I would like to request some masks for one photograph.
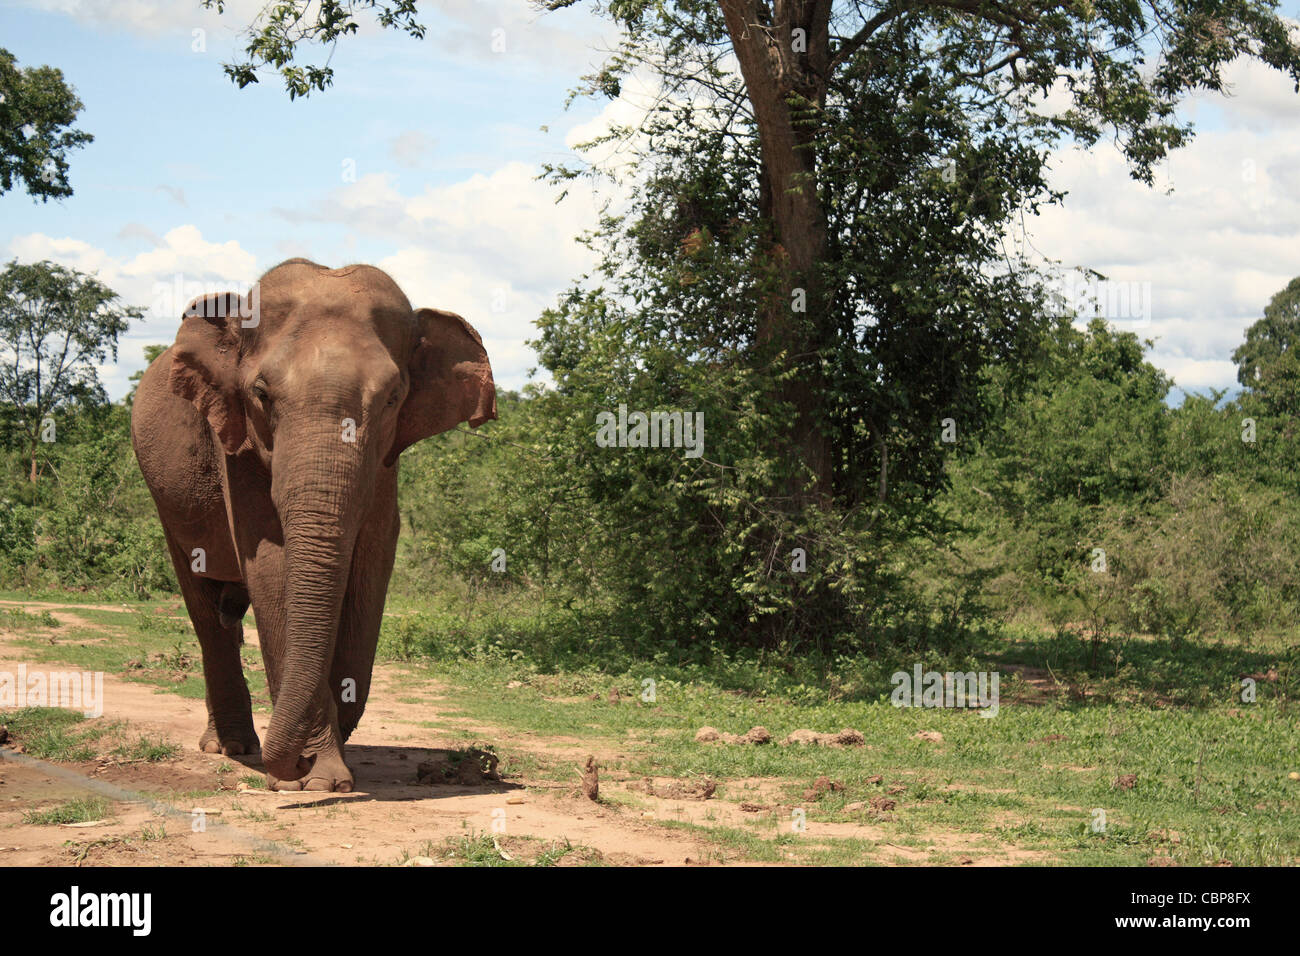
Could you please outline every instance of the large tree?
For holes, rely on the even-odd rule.
[[[761,361],[789,368],[779,392],[791,407],[790,451],[812,472],[810,489],[820,501],[849,491],[864,424],[831,367],[845,329],[860,328],[858,350],[868,353],[878,335],[879,318],[862,323],[864,301],[846,267],[843,229],[854,228],[839,212],[863,193],[860,176],[844,175],[847,162],[876,177],[897,144],[872,140],[864,111],[917,106],[913,88],[893,103],[880,99],[873,81],[897,70],[896,57],[915,57],[914,87],[925,87],[927,109],[937,120],[955,112],[971,129],[968,139],[933,160],[966,186],[953,201],[978,203],[990,186],[978,145],[996,131],[1010,132],[1002,143],[1028,149],[1043,148],[1065,134],[1089,146],[1109,132],[1119,142],[1136,178],[1151,183],[1154,165],[1191,136],[1191,126],[1176,115],[1180,100],[1199,90],[1222,90],[1224,68],[1240,57],[1253,57],[1300,82],[1300,48],[1274,0],[663,0],[609,0],[591,4],[623,26],[626,39],[591,86],[617,95],[620,76],[647,65],[660,77],[668,94],[730,103],[731,133],[756,136],[758,150],[753,199],[766,230],[764,255],[753,266],[765,273],[768,292],[760,306],[754,338],[769,349]],[[333,44],[357,30],[363,15],[417,37],[424,36],[414,0],[281,0],[267,5],[247,32],[246,56],[225,69],[243,87],[267,67],[279,73],[292,97],[327,88],[333,77],[329,65],[302,64],[295,58],[300,44]],[[934,381],[906,381],[915,371],[887,367],[897,354],[865,357],[879,380],[895,381],[895,411],[906,411],[920,393],[933,394]],[[893,414],[881,414],[864,426],[883,463]],[[937,406],[957,397],[979,364],[947,376],[947,395],[934,395]],[[919,347],[929,344],[931,322],[915,310],[908,316]],[[539,6],[555,11],[581,0],[539,0]],[[947,288],[941,269],[928,282]]]
[[[69,183],[67,153],[92,141],[92,136],[71,126],[84,106],[58,69],[47,66],[20,68],[11,52],[0,48],[0,195],[21,183],[32,197],[41,201],[69,196],[73,191]]]
[[[119,296],[95,277],[46,261],[23,265],[15,261],[0,269],[0,402],[4,402],[23,441],[30,465],[30,481],[38,480],[41,442],[58,436],[50,433],[51,415],[60,408],[78,402],[102,403],[106,400],[96,368],[110,356],[116,361],[118,337],[128,329],[131,320],[143,316],[143,310],[119,304]]]
[[[947,482],[949,457],[969,452],[1043,342],[1045,293],[1041,275],[1009,240],[1041,203],[1061,200],[1048,183],[1046,160],[1059,144],[1116,138],[1137,179],[1150,183],[1156,163],[1191,135],[1175,108],[1192,91],[1221,88],[1226,64],[1249,55],[1300,79],[1300,51],[1272,3],[1186,0],[1051,3],[807,0],[612,0],[594,5],[622,25],[622,42],[581,91],[617,98],[630,75],[650,75],[659,95],[634,128],[610,130],[632,167],[548,167],[553,179],[610,174],[633,185],[625,209],[602,216],[588,238],[602,262],[539,321],[541,362],[552,374],[562,415],[547,423],[548,455],[559,447],[573,485],[609,536],[593,539],[592,561],[607,591],[643,620],[647,639],[748,638],[771,647],[811,638],[824,648],[870,635],[891,616],[874,613],[903,588],[902,554],[918,533],[942,533],[945,519],[933,502]],[[286,0],[268,5],[250,31],[244,58],[226,69],[242,86],[275,69],[294,97],[329,87],[331,68],[297,61],[304,45],[338,42],[367,14],[419,37],[415,3]],[[626,400],[629,408],[681,408],[707,411],[708,450],[699,460],[594,451],[589,416]]]

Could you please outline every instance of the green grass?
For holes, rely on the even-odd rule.
[[[896,861],[884,844],[922,851],[926,862],[956,862],[955,841],[970,855],[1024,851],[1025,862],[1136,866],[1165,853],[1181,864],[1293,865],[1300,861],[1300,783],[1287,777],[1300,769],[1300,693],[1295,685],[1297,646],[1295,634],[1177,644],[1146,638],[1102,645],[1094,666],[1087,642],[1073,635],[1001,626],[939,646],[828,661],[780,654],[659,653],[642,660],[594,642],[591,666],[559,646],[537,654],[537,621],[488,610],[479,619],[398,599],[381,635],[380,659],[404,663],[395,696],[417,701],[436,681],[441,699],[425,725],[466,745],[496,745],[502,775],[574,783],[572,763],[492,738],[494,734],[573,737],[594,752],[626,755],[601,761],[603,770],[685,779],[704,774],[719,782],[718,800],[749,800],[754,778],[769,780],[763,802],[803,808],[813,834],[792,833],[788,817],[732,825],[655,821],[701,834],[721,854],[759,860],[854,864]],[[142,605],[119,613],[71,610],[116,632],[114,640],[80,641],[77,629],[26,629],[19,637],[35,654],[89,668],[121,672],[186,697],[204,693],[197,645],[172,604],[164,615]],[[996,670],[1002,675],[1000,715],[991,719],[953,710],[894,708],[889,675],[918,663],[928,670]],[[795,729],[862,731],[865,748],[700,745],[693,735],[704,724],[737,734],[761,724],[779,741]],[[76,730],[77,714],[19,717],[40,750],[59,759],[86,759],[94,743]],[[1006,670],[1013,665],[1047,669],[1059,682],[1059,692],[1047,697]],[[884,840],[817,835],[817,823],[859,823],[883,830]],[[461,847],[461,862],[495,866],[496,846],[479,838]],[[1258,702],[1241,701],[1241,675],[1272,670],[1280,679],[1258,682]],[[824,774],[845,787],[805,801],[803,791]],[[846,809],[883,795],[897,803],[886,813]],[[249,673],[255,698],[266,693],[261,669]],[[653,701],[640,701],[646,678],[655,681]],[[915,738],[920,731],[940,731],[941,744]],[[1115,786],[1124,774],[1137,775],[1132,790]],[[469,719],[477,726],[472,734],[447,718]],[[614,811],[633,813],[633,804],[613,799]],[[1106,828],[1093,830],[1096,810],[1105,811]]]
[[[529,837],[494,837],[489,834],[470,834],[457,837],[449,837],[437,844],[428,841],[414,854],[404,853],[399,862],[403,863],[414,857],[427,857],[442,864],[469,867],[553,867],[564,861],[566,865],[602,865],[601,855],[590,848],[575,846],[567,840],[551,842]]]
[[[133,742],[121,745],[112,751],[113,755],[125,760],[149,762],[159,762],[171,759],[177,756],[180,751],[180,747],[173,743],[162,740],[154,740],[141,736]]]
[[[0,712],[0,722],[23,746],[27,754],[40,759],[76,763],[89,761],[101,756],[108,756],[121,761],[159,762],[171,759],[179,753],[179,746],[169,741],[138,736],[129,737],[124,721],[88,720],[79,712],[58,708],[30,707],[14,711]]]
[[[23,823],[42,825],[53,825],[89,822],[103,820],[111,815],[111,806],[109,801],[101,797],[85,797],[71,800],[52,808],[23,812]]]
[[[930,654],[922,661],[927,669],[997,670],[1011,664],[1051,669],[1062,683],[1061,694],[1032,703],[1007,703],[1032,689],[1003,672],[1001,712],[994,719],[952,710],[895,708],[888,700],[888,672],[911,669],[917,658],[903,654],[896,660],[852,661],[820,677],[739,658],[723,658],[717,667],[650,662],[613,674],[591,669],[554,673],[483,644],[423,661],[410,653],[409,625],[398,655],[413,663],[402,691],[436,679],[440,685],[439,717],[457,716],[506,732],[578,737],[593,748],[625,753],[607,769],[667,777],[705,775],[721,782],[719,798],[746,800],[740,781],[775,777],[782,802],[804,806],[809,822],[861,822],[889,828],[894,844],[939,845],[956,835],[973,849],[1031,851],[1033,862],[1138,866],[1163,853],[1184,864],[1293,865],[1300,860],[1300,783],[1287,777],[1300,767],[1296,692],[1285,680],[1260,683],[1257,703],[1240,701],[1240,674],[1285,668],[1295,651],[1285,638],[1190,645],[1143,639],[1104,648],[1095,671],[1088,671],[1087,644],[1077,638],[1009,629],[985,649],[965,647],[952,659]],[[737,735],[762,724],[778,741],[797,728],[826,732],[852,727],[866,735],[865,748],[699,745],[693,735],[705,724]],[[872,841],[811,839],[790,835],[790,853],[803,862],[862,863],[882,859]],[[788,859],[768,833],[671,821],[663,824],[707,832],[719,845],[760,861]],[[903,785],[887,817],[844,809]],[[806,802],[801,794],[822,774],[846,787]],[[639,701],[646,677],[655,680],[655,701]],[[938,745],[915,737],[920,731],[939,731],[944,739]],[[1131,791],[1115,786],[1123,774],[1137,774]],[[1093,832],[1094,810],[1105,811],[1106,828]],[[447,637],[434,635],[425,646],[446,646]],[[938,849],[936,863],[958,855]],[[619,703],[606,700],[610,688],[619,690]]]
[[[120,600],[110,590],[104,589],[76,590],[56,588],[46,588],[36,587],[28,590],[0,590],[0,600],[18,602],[39,602],[73,606],[83,604],[96,604],[113,603]]]
[[[18,738],[23,744],[28,754],[41,759],[74,762],[80,762],[93,759],[97,752],[89,744],[98,738],[98,733],[78,732],[71,729],[85,721],[85,717],[74,711],[55,708],[30,707],[0,714],[0,723],[7,727],[11,735]]]
[[[6,607],[0,607],[0,628],[19,630],[27,630],[35,628],[57,628],[60,622],[47,610],[31,613],[25,611],[20,608]]]

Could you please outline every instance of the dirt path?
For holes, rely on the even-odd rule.
[[[23,602],[8,600],[0,600],[0,609],[15,608],[30,613],[49,611],[54,619],[63,625],[85,628],[95,627],[84,618],[68,610],[69,605],[45,602]],[[122,605],[86,604],[74,606],[85,610],[119,612],[123,610]]]
[[[366,714],[347,747],[358,790],[349,794],[274,793],[263,790],[260,759],[202,754],[196,745],[207,723],[204,702],[114,674],[104,673],[103,716],[78,727],[118,725],[134,740],[143,735],[179,746],[177,756],[156,763],[124,761],[107,755],[81,764],[48,764],[0,747],[0,865],[169,865],[304,864],[394,865],[416,859],[421,866],[473,851],[531,860],[543,852],[577,848],[560,854],[560,865],[602,862],[618,865],[747,865],[742,841],[710,839],[700,831],[720,827],[770,841],[789,830],[792,809],[778,779],[727,779],[728,799],[688,795],[701,780],[642,780],[618,769],[629,757],[616,744],[478,723],[456,712],[436,681],[396,663],[376,665]],[[928,845],[917,848],[888,842],[899,829],[880,817],[851,823],[806,820],[800,843],[824,848],[843,839],[870,842],[876,863],[925,864],[940,854],[960,866],[1046,861],[1047,854],[944,828],[925,834]],[[417,767],[472,740],[501,754],[507,779],[464,785],[419,783]],[[31,613],[50,612],[61,625],[74,627],[79,645],[122,639],[114,628],[87,621],[75,609],[122,611],[122,606],[0,601]],[[111,802],[107,819],[76,826],[24,823],[24,814],[95,794]],[[35,664],[15,633],[0,630],[0,673],[67,670],[56,663]],[[599,803],[582,796],[578,768],[593,753],[601,769]],[[255,727],[264,739],[270,714],[254,713]],[[763,858],[796,861],[801,858],[783,848]],[[246,628],[247,643],[257,644],[256,629]],[[669,822],[698,825],[694,830],[663,825]]]
[[[416,765],[456,742],[419,724],[436,716],[436,687],[427,687],[414,704],[410,680],[396,665],[377,665],[367,714],[347,747],[359,790],[350,794],[298,794],[239,789],[241,778],[261,773],[260,761],[199,753],[196,744],[207,723],[204,703],[105,673],[103,722],[128,721],[132,735],[159,736],[182,747],[176,758],[159,763],[94,762],[53,767],[29,760],[0,759],[0,865],[100,864],[123,865],[222,865],[242,862],[388,864],[423,855],[449,837],[496,833],[503,850],[510,853],[512,838],[527,837],[594,849],[609,864],[674,865],[722,862],[719,853],[686,834],[658,826],[640,817],[643,811],[590,802],[577,792],[577,776],[570,782],[515,780],[474,786],[417,784]],[[87,828],[22,823],[23,811],[84,796],[94,785],[137,802],[117,802],[110,820]],[[12,672],[25,660],[29,671],[60,669],[56,664],[33,665],[9,635],[0,635],[0,671]],[[547,748],[547,741],[525,735],[508,741],[509,747],[544,754],[550,761],[571,756],[571,747]],[[36,602],[3,602],[32,611],[63,607]],[[258,732],[264,736],[270,715],[254,714]],[[201,833],[190,811],[205,810]],[[219,789],[218,795],[185,796]],[[499,749],[507,741],[490,739]]]

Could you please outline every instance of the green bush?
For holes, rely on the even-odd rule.
[[[122,405],[81,408],[58,422],[58,440],[42,448],[45,457],[39,481],[29,482],[22,456],[11,452],[6,462],[4,495],[9,501],[0,517],[0,574],[6,586],[81,590],[94,589],[119,597],[147,597],[156,593],[173,593],[177,586],[162,531],[155,510],[136,463],[129,436],[129,411]]]
[[[1173,480],[1168,496],[1153,513],[1129,518],[1113,513],[1099,535],[1111,544],[1107,551],[1112,573],[1128,598],[1126,621],[1131,628],[1176,640],[1200,638],[1211,634],[1248,633],[1262,629],[1277,631],[1291,627],[1300,608],[1300,514],[1280,492],[1241,485],[1224,475],[1213,478],[1180,478]]]
[[[6,498],[0,501],[0,583],[5,587],[19,587],[26,584],[26,571],[37,554],[36,530],[37,512],[28,505]]]

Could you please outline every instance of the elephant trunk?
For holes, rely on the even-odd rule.
[[[282,780],[300,779],[314,762],[303,751],[327,740],[333,720],[333,691],[328,681],[356,535],[361,487],[357,456],[338,450],[336,432],[331,441],[322,437],[312,444],[313,467],[294,469],[286,482],[293,485],[277,497],[273,481],[272,495],[279,498],[284,544],[285,647],[281,649],[280,678],[270,725],[263,744],[263,760],[268,773]]]

